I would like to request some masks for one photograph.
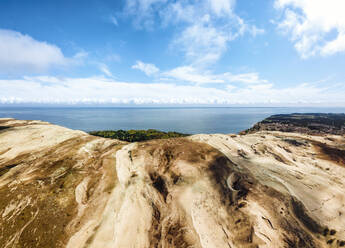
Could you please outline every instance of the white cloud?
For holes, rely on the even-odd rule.
[[[195,67],[190,65],[177,67],[168,71],[160,72],[159,68],[152,64],[147,64],[140,61],[137,61],[135,65],[132,66],[133,69],[137,69],[142,71],[149,76],[156,75],[160,76],[160,80],[174,82],[185,82],[197,84],[203,84],[216,83],[220,84],[225,83],[231,83],[254,84],[266,84],[269,82],[267,80],[260,78],[259,74],[255,72],[248,73],[234,74],[229,72],[218,74],[216,74],[211,71],[206,70]]]
[[[168,1],[164,8],[160,10],[160,16],[165,23],[172,23],[183,22],[196,23],[206,17],[208,20],[212,19],[231,18],[236,17],[233,10],[235,6],[236,0],[203,0],[199,1],[187,0],[179,0],[177,1]]]
[[[42,72],[54,66],[66,65],[68,63],[69,59],[63,56],[61,49],[54,45],[44,42],[38,41],[27,35],[24,35],[18,32],[8,30],[0,29],[0,73],[13,73],[15,74],[25,72]]]
[[[111,16],[110,17],[110,22],[116,26],[118,26],[118,22],[116,18],[117,17]]]
[[[177,35],[173,43],[177,49],[183,51],[188,62],[192,62],[194,65],[203,66],[217,62],[222,55],[226,52],[230,41],[234,40],[240,36],[248,33],[254,36],[264,33],[264,30],[252,25],[247,24],[242,18],[235,14],[234,10],[236,1],[234,0],[205,0],[201,1],[177,1],[169,5],[161,11],[163,22],[166,26],[169,22],[173,24],[180,23],[185,24],[185,27],[181,33]]]
[[[105,75],[109,77],[113,77],[113,76],[108,67],[106,64],[101,64],[100,63],[99,68]]]
[[[227,15],[231,14],[235,4],[235,0],[208,0],[209,4],[210,4],[213,11],[217,16]]]
[[[125,103],[141,104],[143,103],[154,104],[257,104],[261,103],[266,104],[270,104],[274,103],[279,104],[308,104],[317,103],[326,105],[333,104],[340,104],[345,107],[345,85],[331,84],[321,86],[318,84],[301,84],[291,87],[281,88],[277,88],[270,84],[250,84],[242,88],[230,86],[223,89],[211,87],[202,87],[198,85],[189,86],[185,85],[179,85],[168,83],[154,83],[148,84],[144,83],[122,82],[107,78],[59,78],[42,76],[40,77],[30,77],[14,80],[0,80],[0,103],[27,103],[31,102],[42,103]]]
[[[227,49],[227,42],[233,38],[229,34],[221,30],[214,27],[205,25],[201,23],[199,24],[191,25],[184,30],[179,38],[175,40],[174,44],[180,46],[180,48],[184,53],[189,62],[191,62],[196,65],[201,65],[216,62]]]
[[[254,36],[261,34],[265,31],[247,23],[242,18],[235,14],[234,10],[236,1],[232,0],[178,0],[174,1],[170,0],[126,0],[125,15],[133,17],[135,25],[141,28],[146,27],[153,29],[155,23],[158,22],[164,27],[169,26],[176,26],[178,31],[175,38],[172,43],[173,49],[183,52],[188,62],[192,61],[194,65],[203,66],[216,62],[226,51],[229,42],[246,33],[248,33]]]
[[[345,51],[345,17],[344,13],[345,7],[345,0],[275,0],[275,7],[278,9],[283,11],[283,17],[278,23],[278,27],[289,35],[297,51],[298,51],[302,58],[308,58],[308,57],[320,54],[324,56],[328,56]]]
[[[120,62],[121,60],[121,56],[117,54],[113,53],[111,54],[106,55],[106,57],[104,59],[109,62]]]
[[[141,61],[136,61],[136,64],[132,66],[133,69],[137,69],[142,71],[143,72],[148,76],[154,75],[155,74],[159,72],[159,69],[153,64],[144,63]]]
[[[268,81],[260,78],[258,73],[251,73],[233,74],[229,72],[224,73],[220,74],[215,74],[209,71],[201,70],[197,68],[190,66],[181,66],[168,71],[162,73],[162,76],[174,79],[180,81],[194,83],[198,84],[215,83],[230,83],[253,84],[267,84]]]
[[[265,32],[265,30],[263,29],[258,28],[255,26],[249,26],[249,27],[248,29],[251,34],[255,37],[258,35],[264,34]]]
[[[229,82],[236,82],[248,84],[269,83],[267,82],[269,81],[260,78],[258,73],[246,73],[240,74],[224,73],[222,76]]]
[[[88,57],[88,53],[84,51],[81,51],[77,53],[73,56],[73,58],[78,59],[86,59],[84,58]]]
[[[125,15],[135,16],[136,17],[133,22],[134,26],[140,29],[144,28],[149,29],[153,27],[156,9],[156,8],[160,8],[162,4],[163,4],[168,1],[166,0],[127,0],[126,2],[125,9],[124,11]]]
[[[219,79],[212,75],[202,74],[194,68],[190,66],[181,66],[183,67],[178,67],[172,70],[163,73],[163,77],[164,76],[176,79],[176,80],[190,82],[199,84],[210,83],[224,83],[224,80],[219,78]]]

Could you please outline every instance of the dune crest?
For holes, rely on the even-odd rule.
[[[0,118],[0,247],[137,247],[200,247],[204,248],[225,247],[345,247],[345,137],[338,135],[313,135],[272,131],[260,131],[246,135],[202,134],[180,138],[131,143],[97,137],[81,132],[38,121],[23,121]]]

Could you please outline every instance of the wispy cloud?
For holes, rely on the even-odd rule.
[[[184,52],[187,61],[195,65],[201,66],[210,64],[219,60],[219,59],[227,49],[227,44],[232,38],[230,34],[218,28],[216,28],[211,25],[206,25],[202,23],[198,23],[187,27],[173,42],[174,47]]]
[[[88,57],[89,54],[85,51],[79,51],[81,52],[76,53],[73,58],[78,59],[86,59],[84,58]]]
[[[229,72],[218,74],[213,73],[212,71],[200,69],[198,67],[188,66],[180,66],[167,71],[162,71],[159,75],[163,80],[170,81],[184,82],[198,84],[208,84],[212,83],[225,84],[229,83],[252,84],[267,84],[268,80],[260,78],[259,74],[255,72],[244,73],[236,74]]]
[[[108,67],[106,64],[101,64],[100,63],[99,68],[101,71],[102,72],[107,76],[109,77],[113,77],[113,76]]]
[[[231,82],[235,82],[247,84],[264,84],[268,83],[268,81],[264,79],[260,78],[259,74],[255,72],[238,74],[233,74],[228,72],[221,75],[226,81]]]
[[[229,42],[247,33],[254,36],[264,33],[264,30],[259,28],[254,25],[249,24],[234,12],[236,0],[203,0],[199,1],[189,0],[179,0],[175,1],[165,0],[127,0],[124,11],[125,15],[133,18],[134,25],[138,28],[146,28],[150,30],[154,29],[155,24],[164,27],[171,26],[176,27],[176,38],[170,43],[175,50],[182,52],[187,61],[195,65],[202,66],[208,65],[217,61],[227,50]]]
[[[112,62],[120,62],[121,60],[121,56],[119,54],[111,53],[112,54],[107,54],[104,59],[105,61]]]
[[[275,7],[279,10],[283,12],[282,18],[277,21],[279,29],[288,34],[296,49],[302,58],[306,58],[317,55],[327,56],[345,51],[345,17],[344,13],[345,5],[345,1],[341,0],[312,0],[314,1],[306,0],[275,0]]]
[[[195,66],[203,67],[218,61],[227,50],[230,42],[247,33],[255,36],[264,32],[264,30],[248,24],[234,12],[236,0],[207,0],[205,1],[179,1],[169,4],[166,9],[161,11],[164,25],[171,24],[180,24],[184,25],[184,29],[177,35],[172,44],[175,48],[183,52],[187,61]]]
[[[112,15],[111,17],[110,15],[110,22],[116,26],[118,26],[118,22],[116,17]]]
[[[166,0],[126,0],[126,2],[123,15],[128,16],[135,16],[134,20],[133,18],[133,23],[136,28],[140,29],[144,28],[148,29],[152,29],[154,25],[156,14],[157,16],[157,9],[163,8],[161,7],[168,1]]]
[[[143,72],[148,76],[154,75],[155,74],[159,72],[159,69],[153,64],[145,63],[141,61],[136,61],[136,65],[135,63],[132,67],[132,69],[137,69]]]
[[[202,73],[197,70],[197,69],[190,66],[181,66],[183,67],[178,67],[166,72],[162,73],[162,76],[172,78],[178,81],[189,82],[198,84],[213,83],[224,83],[224,80],[214,75],[210,75],[209,73]]]

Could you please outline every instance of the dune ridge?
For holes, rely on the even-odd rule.
[[[97,137],[85,133],[38,121],[22,121],[11,119],[0,119],[0,247],[200,247],[345,247],[345,137],[338,135],[314,135],[273,131],[260,131],[244,135],[201,134],[188,137],[131,143]]]

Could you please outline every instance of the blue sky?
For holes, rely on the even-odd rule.
[[[226,105],[278,105],[345,106],[345,17],[342,12],[345,8],[344,0],[269,0],[265,1],[207,0],[127,0],[49,1],[1,0],[0,5],[0,104],[22,103],[55,104],[199,104]]]

